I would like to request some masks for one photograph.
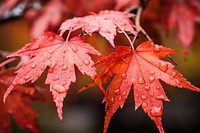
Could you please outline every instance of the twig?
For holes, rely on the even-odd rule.
[[[11,58],[1,63],[0,64],[0,68],[13,61],[17,59],[15,58]]]
[[[116,25],[119,29],[120,27],[121,32],[125,35],[129,42],[133,50],[134,50],[134,47],[132,42],[130,38],[124,30],[117,24]]]

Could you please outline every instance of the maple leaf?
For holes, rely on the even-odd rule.
[[[199,11],[200,2],[196,0],[191,1],[187,0],[176,1],[170,0],[166,0],[161,2],[161,5],[164,14],[162,15],[164,19],[166,31],[168,33],[176,24],[177,28],[177,38],[182,44],[184,55],[185,56],[187,55],[188,51],[188,49],[193,39],[195,32],[195,22],[199,22],[197,20],[200,15],[200,9]],[[165,5],[164,8],[162,5]]]
[[[67,41],[62,41],[64,39],[54,33],[50,32],[46,32],[44,36],[34,39],[33,39],[31,43],[25,45],[25,47],[13,54],[8,57],[21,56],[28,56],[31,58],[27,62],[22,65],[16,73],[17,73],[16,77],[12,83],[7,90],[4,96],[4,101],[10,92],[16,85],[20,84],[24,84],[30,81],[33,83],[40,77],[44,70],[48,67],[48,72],[45,84],[50,84],[50,90],[53,95],[53,100],[56,105],[59,118],[62,120],[62,113],[63,101],[66,95],[68,90],[71,83],[76,81],[75,70],[74,65],[76,65],[82,74],[86,74],[92,77],[96,74],[95,67],[92,67],[94,63],[91,58],[88,54],[93,54],[100,55],[100,53],[88,44],[83,42],[83,39],[78,37],[74,37]]]
[[[99,14],[90,15],[83,17],[74,17],[73,19],[69,19],[62,23],[62,24],[59,30],[60,30],[60,35],[61,35],[68,30],[70,30],[74,31],[78,29],[81,29],[87,33],[87,34],[92,35],[93,32],[99,32],[99,34],[106,38],[113,47],[115,47],[114,42],[114,37],[116,36],[117,32],[116,27],[120,28],[121,30],[129,32],[133,34],[135,34],[134,30],[133,29],[133,24],[129,19],[130,17],[134,17],[134,15],[133,14],[129,14],[125,12],[114,11],[110,11],[106,10],[107,11],[103,11],[99,12]]]
[[[5,133],[11,133],[11,123],[9,117],[9,113],[14,118],[20,128],[25,128],[29,130],[30,132],[35,133],[39,133],[41,132],[39,128],[37,118],[38,114],[37,113],[27,102],[27,100],[44,100],[44,98],[42,94],[39,91],[32,87],[30,87],[16,86],[13,93],[11,93],[9,98],[7,99],[7,103],[5,104],[1,101],[0,104],[1,111],[0,116],[1,117],[0,122],[0,132]],[[1,70],[0,73],[0,97],[1,99],[3,98],[3,94],[6,90],[6,89],[12,82],[16,74],[14,74],[15,69],[9,69],[7,70]]]
[[[54,0],[56,1],[50,1],[42,8],[41,13],[42,15],[36,17],[38,18],[34,18],[34,21],[31,30],[31,36],[33,37],[37,37],[42,35],[44,31],[48,30],[50,26],[53,29],[55,29],[60,23],[62,19],[62,18],[68,11],[65,5],[62,1],[58,0]],[[27,17],[29,17],[28,14]]]
[[[96,63],[105,65],[95,81],[101,87],[103,82],[108,82],[111,80],[104,80],[104,78],[113,77],[113,78],[108,87],[103,101],[106,102],[106,112],[104,124],[104,133],[106,133],[111,118],[120,106],[122,108],[129,93],[133,83],[134,89],[135,109],[141,106],[151,119],[155,122],[158,129],[159,129],[160,133],[164,133],[161,121],[161,117],[163,112],[163,101],[169,101],[164,91],[159,79],[170,85],[175,86],[182,88],[186,88],[195,91],[200,92],[200,89],[194,86],[183,77],[181,73],[175,70],[173,65],[166,61],[159,59],[175,53],[177,51],[157,45],[152,46],[152,41],[147,41],[138,46],[136,50],[132,50],[128,47],[124,46],[117,47],[117,52],[113,53]]]

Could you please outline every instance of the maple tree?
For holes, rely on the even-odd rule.
[[[160,133],[165,133],[162,125],[163,101],[169,101],[161,84],[160,79],[167,84],[181,88],[185,88],[193,91],[200,92],[200,89],[191,84],[181,73],[174,69],[175,62],[170,55],[178,53],[177,51],[160,45],[155,44],[149,35],[143,28],[140,21],[144,9],[148,2],[147,0],[124,0],[126,1],[114,0],[104,1],[104,3],[115,3],[113,7],[109,10],[102,10],[96,11],[95,8],[99,4],[98,1],[94,1],[94,7],[88,7],[88,11],[94,11],[87,13],[79,10],[80,7],[85,7],[81,4],[73,9],[65,8],[65,2],[60,0],[47,1],[42,9],[39,16],[36,15],[37,9],[33,6],[35,2],[43,3],[38,0],[32,2],[28,0],[19,1],[17,0],[11,2],[6,1],[0,9],[1,10],[0,17],[6,19],[4,12],[9,11],[11,17],[13,11],[20,2],[28,9],[25,14],[31,20],[36,17],[38,19],[32,23],[31,36],[33,37],[30,43],[25,44],[23,48],[11,54],[7,55],[0,53],[10,59],[4,59],[0,65],[1,71],[0,75],[2,87],[2,91],[1,96],[4,103],[0,104],[3,108],[2,116],[7,121],[5,125],[1,125],[3,130],[11,132],[10,124],[6,114],[11,113],[16,120],[20,127],[24,127],[35,133],[40,132],[36,121],[37,114],[29,105],[25,103],[23,97],[21,98],[25,94],[34,99],[33,94],[37,93],[37,88],[22,86],[28,83],[34,83],[47,69],[47,74],[45,84],[48,84],[56,106],[59,119],[63,121],[63,103],[71,84],[76,82],[76,75],[75,66],[83,74],[88,75],[93,81],[82,88],[77,92],[81,92],[92,86],[97,85],[104,94],[105,110],[104,133],[107,132],[108,126],[112,117],[118,109],[123,107],[131,89],[133,88],[135,105],[135,110],[141,106],[144,111],[155,123]],[[163,0],[166,2],[163,14],[167,33],[171,30],[176,23],[178,26],[178,39],[182,42],[185,56],[194,36],[194,22],[198,20],[199,14],[199,9],[197,5],[200,5],[197,0],[191,2],[187,5],[188,0],[177,0],[179,1]],[[96,32],[105,39],[112,46],[115,51],[108,56],[104,56],[91,44],[85,39],[92,37]],[[9,63],[17,59],[21,59],[17,66],[17,70],[4,67]],[[115,40],[119,34],[122,39],[127,41],[129,46],[124,46],[120,44],[116,44]],[[20,110],[15,107],[20,105],[24,111],[21,115],[31,114],[31,117],[27,119],[22,119],[23,116],[16,115]],[[136,48],[136,40],[142,33],[146,40]],[[74,17],[61,23],[65,15],[73,13]],[[95,63],[91,55],[97,56],[99,60]],[[101,66],[99,73],[96,70],[96,65]],[[16,98],[19,102],[19,105],[13,102]],[[166,56],[170,61],[163,60]],[[46,29],[55,31],[47,31],[43,33]],[[71,0],[68,4],[74,4]],[[109,85],[105,90],[105,84]],[[41,99],[38,96],[36,100]],[[190,9],[195,6],[194,10]],[[6,93],[3,92],[7,88]],[[83,0],[82,3],[87,2]]]

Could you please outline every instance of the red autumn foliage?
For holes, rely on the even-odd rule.
[[[175,53],[177,51],[157,45],[153,45],[152,41],[147,41],[138,46],[136,50],[132,50],[128,47],[122,46],[118,47],[116,52],[106,57],[96,64],[103,64],[104,66],[99,75],[96,77],[95,81],[102,89],[102,84],[110,81],[113,76],[114,76],[108,87],[104,98],[104,102],[106,102],[106,107],[105,109],[106,113],[104,127],[104,133],[106,133],[111,118],[120,106],[122,108],[133,85],[135,104],[135,109],[141,106],[151,119],[155,122],[158,129],[159,129],[160,133],[164,133],[161,121],[162,112],[163,108],[163,101],[169,101],[159,80],[161,80],[170,85],[175,86],[182,88],[186,88],[195,91],[200,92],[200,89],[194,86],[184,78],[180,72],[174,70],[174,66],[170,63],[166,61],[159,59]]]
[[[96,0],[92,1],[88,0],[80,0],[76,1],[66,0],[53,0],[51,1],[44,1],[42,9],[38,11],[30,9],[26,15],[31,20],[33,20],[31,30],[31,35],[35,37],[32,41],[16,52],[8,56],[13,58],[6,62],[0,64],[0,68],[17,57],[21,58],[21,62],[17,66],[16,76],[13,69],[9,69],[0,71],[0,88],[2,92],[0,95],[6,104],[0,103],[2,110],[2,119],[0,127],[4,132],[11,132],[11,128],[9,120],[7,116],[11,114],[21,128],[26,128],[35,133],[40,132],[37,122],[37,114],[26,102],[26,100],[33,97],[33,95],[37,94],[37,90],[31,87],[26,87],[20,86],[29,82],[34,83],[42,74],[47,69],[47,74],[45,84],[49,84],[57,109],[58,117],[63,121],[62,111],[64,99],[68,92],[70,85],[76,81],[76,77],[75,66],[79,69],[81,73],[89,76],[94,80],[78,91],[80,92],[92,86],[97,85],[103,91],[104,95],[105,108],[106,114],[104,124],[104,133],[107,132],[108,126],[112,117],[118,109],[123,107],[126,100],[132,88],[134,92],[135,109],[141,107],[155,123],[160,133],[165,133],[162,125],[163,101],[169,101],[161,84],[160,80],[172,86],[176,86],[180,88],[186,88],[190,90],[200,92],[200,89],[194,86],[184,78],[182,74],[174,69],[174,64],[161,59],[177,52],[177,51],[158,45],[153,44],[148,34],[140,25],[140,19],[142,12],[146,5],[145,0],[101,0],[103,1]],[[158,7],[163,14],[167,33],[177,24],[177,37],[183,45],[184,52],[186,54],[195,32],[195,22],[199,21],[200,12],[199,8],[200,4],[198,0],[191,1],[187,0],[179,0],[175,1],[169,0],[162,0],[162,6]],[[93,36],[93,33],[97,33],[106,39],[108,42],[116,51],[100,60],[95,64],[90,56],[91,54],[100,56],[102,54],[84,40],[85,35]],[[150,29],[156,27],[161,21],[156,10],[154,14],[149,14],[146,11],[143,16],[147,22],[144,22]],[[127,46],[116,46],[115,39],[119,33],[122,33],[130,43],[131,48]],[[1,8],[0,18],[5,12],[13,9],[16,4],[21,1],[18,0],[11,2],[6,1]],[[138,33],[142,33],[149,41],[144,42],[134,49],[135,41],[139,35]],[[97,13],[100,9],[104,9],[104,5],[110,4],[109,8],[114,10],[105,10]],[[61,25],[57,33],[51,32],[42,33],[48,29],[55,30]],[[96,73],[95,65],[103,65],[99,73]],[[136,15],[127,12],[117,11],[118,10],[124,10],[132,12],[136,11]],[[31,1],[27,0],[22,0],[27,6]],[[103,85],[109,83],[108,87],[105,91]],[[72,19],[68,19],[61,23],[62,19],[73,17]],[[159,0],[154,0],[157,5]],[[33,99],[39,100],[39,96]],[[22,115],[17,115],[22,111]]]
[[[25,128],[29,130],[30,132],[35,133],[39,133],[41,132],[39,128],[37,119],[38,113],[32,108],[30,104],[27,103],[28,100],[34,100],[32,101],[39,100],[44,100],[44,98],[40,92],[39,94],[39,91],[32,87],[30,87],[16,86],[13,92],[12,92],[7,100],[6,104],[3,104],[3,101],[0,102],[1,113],[0,114],[1,119],[0,122],[0,132],[5,133],[10,133],[12,132],[11,128],[11,124],[9,116],[10,115],[12,116],[20,128]],[[1,70],[0,73],[0,97],[2,100],[3,96],[3,95],[8,87],[12,82],[13,79],[15,78],[16,74],[14,74],[15,70],[13,69],[9,69],[7,70]]]
[[[59,36],[54,33],[50,32],[46,32],[44,36],[37,38],[33,39],[31,43],[25,45],[25,47],[8,57],[23,56],[29,56],[30,59],[23,64],[19,70],[17,70],[17,74],[11,85],[9,87],[4,96],[4,101],[13,88],[17,85],[21,85],[26,83],[30,81],[33,83],[38,79],[48,66],[48,72],[45,84],[50,84],[50,90],[53,95],[53,100],[56,104],[58,114],[60,119],[62,120],[62,113],[63,101],[68,91],[71,82],[75,82],[76,80],[74,65],[76,65],[81,72],[88,75],[92,77],[96,75],[95,68],[93,65],[94,63],[91,58],[88,54],[94,54],[99,55],[101,54],[88,44],[83,42],[83,40],[79,37],[75,37],[69,40],[70,41],[65,41]]]

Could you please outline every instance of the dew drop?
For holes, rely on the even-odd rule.
[[[122,94],[124,97],[126,95],[126,91],[123,91]]]
[[[159,95],[155,97],[155,99],[160,100],[166,99],[165,96],[161,95]]]
[[[71,48],[73,49],[72,50],[76,53],[78,50],[79,49],[75,46]]]
[[[49,50],[48,53],[51,54],[53,53],[53,50]]]
[[[161,107],[157,107],[153,106],[151,112],[150,110],[150,115],[154,117],[158,117],[162,116],[163,112]]]
[[[43,63],[40,68],[43,72],[45,69],[45,65]]]
[[[121,101],[122,99],[121,95],[120,97],[119,95],[118,100]]]
[[[146,100],[147,98],[147,96],[146,95],[142,95],[141,98],[142,100]]]
[[[154,92],[150,92],[149,94],[152,98],[154,96]]]
[[[27,75],[23,77],[25,79],[23,80],[27,80],[26,81],[30,79],[32,77],[29,75]]]
[[[155,73],[155,71],[151,71],[150,74],[150,75],[154,75]]]
[[[149,86],[145,86],[145,90],[148,91],[150,90],[150,87]]]
[[[29,67],[33,69],[36,68],[37,65],[35,64],[33,64]]]
[[[68,78],[71,78],[71,76],[69,75],[65,76]]]
[[[160,86],[157,86],[156,89],[159,90],[160,88]]]
[[[182,82],[178,79],[175,79],[175,81],[179,86],[181,83]]]
[[[52,91],[53,90],[60,94],[68,92],[67,91],[64,87],[64,86],[56,84],[52,87]]]
[[[150,83],[151,83],[156,79],[152,76],[150,76],[149,79]]]
[[[123,59],[123,62],[127,64],[129,63],[127,59],[125,59],[127,58]]]
[[[168,68],[168,64],[167,64],[163,62],[159,62],[159,69],[163,71],[164,72],[166,72]]]
[[[58,99],[58,103],[62,103],[62,100],[60,99]]]
[[[160,46],[159,45],[155,45],[154,48],[154,52],[159,52],[160,50]]]
[[[84,65],[80,62],[79,65],[82,66]]]
[[[13,86],[17,86],[18,84],[19,83],[15,81],[13,82],[12,83]]]
[[[145,82],[143,78],[141,76],[138,80],[139,85],[140,84],[144,84]]]
[[[113,103],[114,102],[114,98],[111,98],[111,102]]]
[[[68,66],[67,65],[63,65],[62,70],[67,70],[68,68]]]
[[[123,80],[124,79],[126,78],[126,74],[124,72],[122,75]]]
[[[173,71],[170,77],[170,78],[172,81],[175,77],[177,73],[174,71]]]
[[[145,108],[149,105],[145,102],[143,102],[142,105],[143,108]]]
[[[59,78],[60,77],[56,76],[52,79],[55,81],[59,79]]]
[[[112,109],[112,113],[115,113],[115,109]]]
[[[120,92],[119,88],[118,90],[117,88],[114,92],[117,94],[121,93]]]
[[[50,66],[52,69],[55,68],[56,64],[57,65],[54,61]]]
[[[62,84],[63,86],[67,84],[67,82],[62,82]]]
[[[124,83],[128,83],[128,80],[124,80]]]
[[[87,67],[90,63],[90,61],[86,60],[84,60],[83,62]]]
[[[56,37],[50,36],[49,39],[50,42],[52,42],[55,38]]]
[[[38,73],[35,74],[37,75],[35,76],[40,77],[40,74]]]

